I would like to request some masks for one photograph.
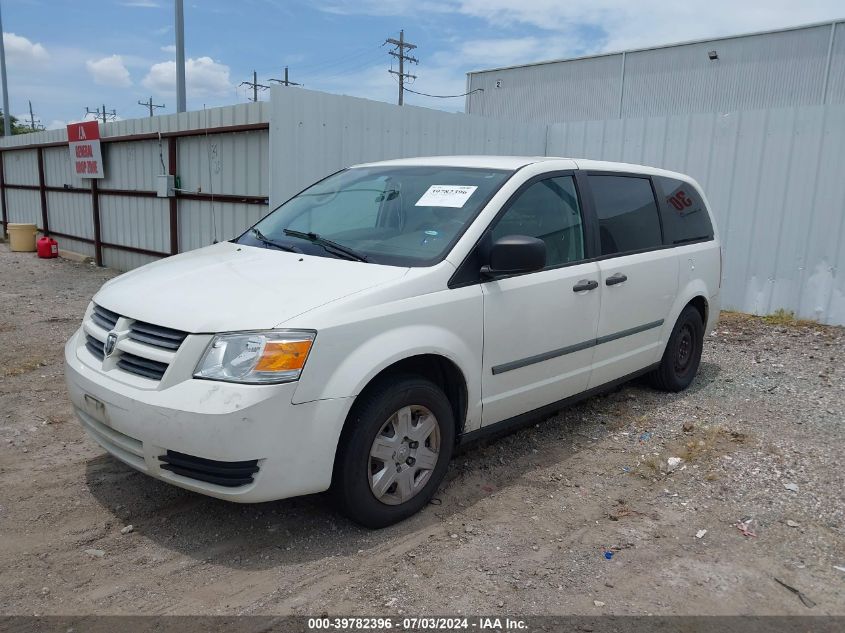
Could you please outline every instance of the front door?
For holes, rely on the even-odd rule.
[[[491,228],[490,243],[507,235],[526,235],[542,239],[547,246],[547,264],[543,270],[482,283],[484,306],[484,333],[482,395],[482,425],[492,424],[560,400],[585,390],[589,381],[600,307],[599,264],[585,261],[585,240],[581,209],[573,176],[563,175],[530,182],[511,202]]]

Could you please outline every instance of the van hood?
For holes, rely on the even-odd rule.
[[[380,265],[294,253],[225,242],[167,258],[128,272],[106,283],[94,297],[95,303],[124,316],[193,333],[204,333],[273,328],[298,315],[333,301],[404,276],[409,268]]]

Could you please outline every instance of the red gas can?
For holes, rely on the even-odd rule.
[[[42,236],[37,242],[37,254],[39,258],[54,258],[58,256],[58,243],[53,238],[46,236]]]

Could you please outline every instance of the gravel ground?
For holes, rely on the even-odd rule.
[[[497,614],[845,614],[845,425],[844,329],[726,314],[706,344],[700,375],[688,392],[666,395],[638,383],[590,400],[517,433],[465,450],[455,459],[436,501],[417,517],[377,533],[358,528],[333,512],[324,495],[248,506],[206,498],[145,477],[104,454],[73,418],[62,379],[62,344],[77,327],[90,296],[115,272],[65,260],[41,260],[0,247],[0,567],[1,614]],[[776,582],[775,578],[801,591],[808,603]],[[669,457],[683,460],[671,469]]]

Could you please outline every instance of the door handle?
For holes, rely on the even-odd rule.
[[[606,285],[610,286],[622,283],[627,281],[627,276],[621,273],[616,273],[605,280]]]
[[[598,282],[591,280],[580,280],[573,288],[573,292],[579,292],[592,290],[598,287]]]

